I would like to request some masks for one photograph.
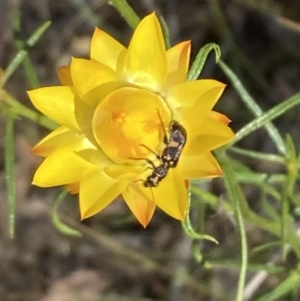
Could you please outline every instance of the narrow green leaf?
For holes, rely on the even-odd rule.
[[[294,194],[295,187],[297,179],[298,173],[298,165],[296,151],[294,143],[290,135],[287,135],[286,140],[287,157],[286,160],[287,169],[288,173],[286,179],[283,189],[281,208],[281,230],[283,249],[283,259],[285,259],[287,254],[286,255],[286,250],[285,246],[286,242],[286,231],[289,227],[291,220],[289,212],[290,212],[290,203]]]
[[[257,299],[257,301],[267,301],[280,300],[278,299],[284,296],[293,290],[299,288],[300,286],[300,275],[297,273],[293,272],[290,276],[277,285],[272,291],[264,295]],[[286,299],[279,299],[281,300],[285,300]]]
[[[286,179],[286,175],[284,174],[275,174],[271,175],[263,173],[253,173],[255,172],[249,173],[244,173],[240,172],[242,173],[237,173],[235,174],[238,181],[246,183],[260,184],[257,182],[262,182],[268,180],[268,183],[281,183],[285,181]]]
[[[285,164],[285,160],[284,157],[278,155],[272,154],[268,154],[250,150],[243,149],[236,147],[231,147],[229,150],[235,153],[243,155],[254,159],[263,161],[267,161],[275,163]]]
[[[14,39],[14,43],[18,51],[26,50],[25,49],[26,47],[24,42],[21,38],[22,34],[21,33],[21,22],[20,13],[21,12],[17,11],[14,15],[13,21]],[[29,57],[27,55],[24,57],[22,62],[25,70],[26,77],[29,83],[30,88],[37,88],[39,85],[39,83],[37,75],[33,67]]]
[[[283,243],[280,241],[271,241],[273,242],[269,242],[261,245],[252,249],[251,252],[252,254],[257,253],[263,252],[268,249],[270,248],[279,247]]]
[[[226,203],[223,199],[221,200],[220,198],[216,196],[212,193],[202,189],[193,184],[190,190],[192,194],[198,197],[201,201],[202,202],[209,205],[216,210],[221,206],[225,208],[223,209],[230,214],[234,213],[231,203],[227,202]]]
[[[81,237],[82,235],[80,232],[62,222],[59,218],[58,211],[59,206],[66,196],[67,196],[68,192],[66,189],[63,189],[57,196],[54,202],[51,213],[51,218],[53,223],[57,230],[63,234],[70,236]]]
[[[1,81],[0,84],[0,88],[3,87],[14,72],[22,62],[27,55],[27,51],[23,50],[20,50],[10,63],[7,68],[6,68]]]
[[[269,178],[268,176],[259,178],[261,177],[252,178],[248,175],[243,177],[240,175],[236,175],[236,179],[238,183],[249,184],[255,185],[259,187],[266,193],[270,195],[278,201],[281,201],[281,194],[274,188],[270,185],[269,184]]]
[[[189,81],[196,80],[199,76],[201,73],[208,56],[211,51],[214,51],[216,56],[216,62],[217,64],[220,58],[221,54],[221,52],[220,48],[217,44],[212,43],[208,44],[207,44],[200,49],[192,65],[188,74],[187,79]]]
[[[266,112],[259,117],[253,120],[236,133],[236,135],[234,139],[225,146],[225,148],[228,148],[233,145],[237,142],[251,133],[262,127],[266,126],[271,120],[273,120],[283,114],[297,105],[300,104],[300,93],[296,94],[290,98],[282,102]],[[280,150],[279,147],[279,143],[278,145],[278,149],[281,153],[285,155],[286,151],[284,152],[280,151],[281,147],[280,145]],[[284,150],[286,146],[283,146]],[[272,140],[276,143],[274,139]],[[281,141],[280,144],[281,145]]]
[[[164,39],[167,51],[170,47],[171,49],[170,36],[170,32],[167,24],[164,18],[163,17],[159,17],[160,22],[162,29],[164,37]]]
[[[221,259],[215,257],[211,258],[207,253],[203,262],[203,265],[205,269],[209,269],[216,268],[218,269],[223,268],[232,270],[236,270],[240,269],[240,263],[234,260],[226,259],[221,258]],[[286,271],[285,267],[281,266],[273,266],[267,265],[262,263],[262,264],[249,263],[247,267],[247,270],[253,272],[259,272],[263,270],[264,271],[270,274],[275,274],[282,273]],[[224,300],[228,300],[230,299],[226,299]],[[252,301],[256,301],[258,300],[254,300]]]
[[[24,49],[19,49],[18,53],[16,55],[12,61],[10,63],[6,69],[3,75],[2,79],[0,83],[0,88],[4,86],[10,77],[27,56],[28,52]],[[26,44],[30,47],[34,46],[37,41],[42,35],[49,26],[50,26],[51,22],[49,21],[47,22],[46,22],[37,29],[30,37],[27,41]]]
[[[270,137],[274,143],[279,153],[286,154],[284,142],[281,136],[275,126],[269,122],[276,117],[271,118],[265,118],[266,114],[274,109],[271,109],[265,114],[259,106],[244,87],[239,79],[229,67],[221,60],[220,60],[218,64],[222,70],[228,77],[235,88],[241,99],[247,107],[257,118],[253,121],[249,123],[245,126],[236,134],[235,139],[225,146],[227,148],[234,144],[241,139],[250,133],[263,126],[265,127]],[[259,120],[261,121],[257,124],[254,123],[255,120]],[[277,118],[280,114],[276,116]]]
[[[107,0],[107,2],[115,7],[124,19],[132,29],[135,29],[139,23],[140,22],[140,18],[138,16],[127,2],[126,0]]]
[[[31,47],[35,45],[37,41],[41,38],[44,33],[51,25],[51,21],[47,21],[44,23],[35,30],[32,35],[28,38],[26,42],[27,46]]]
[[[15,235],[14,225],[15,227],[15,201],[16,203],[15,194],[15,184],[14,161],[14,116],[7,115],[6,121],[5,144],[5,164],[6,182],[8,199],[9,217],[9,234],[12,239]]]

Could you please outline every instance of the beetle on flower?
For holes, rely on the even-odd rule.
[[[157,206],[174,218],[181,220],[185,218],[188,202],[188,197],[185,180],[218,177],[222,172],[211,151],[229,142],[235,136],[228,126],[229,118],[212,110],[226,86],[216,80],[204,79],[186,82],[190,53],[190,41],[181,42],[167,51],[165,45],[161,28],[154,12],[142,20],[135,31],[127,49],[104,31],[96,28],[91,42],[90,59],[73,58],[70,65],[59,68],[59,77],[63,86],[44,87],[27,92],[30,98],[36,108],[57,122],[60,126],[41,141],[32,149],[35,154],[46,157],[34,175],[33,184],[43,187],[66,185],[72,193],[79,193],[80,211],[83,219],[98,213],[121,194],[130,209],[144,228],[149,223]],[[154,153],[161,154],[164,147],[164,129],[161,124],[161,119],[166,129],[173,119],[183,125],[187,133],[187,140],[176,167],[169,169],[167,175],[156,187],[150,188],[144,186],[141,180],[145,180],[152,172],[146,160],[135,160],[135,158],[145,158],[159,165],[159,161]],[[160,118],[156,115],[159,110]]]

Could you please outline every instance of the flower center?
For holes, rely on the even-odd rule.
[[[112,123],[120,123],[124,124],[125,122],[125,120],[127,116],[127,112],[123,110],[122,110],[118,112],[113,112],[112,115]]]
[[[100,147],[109,158],[116,163],[123,164],[145,164],[145,160],[142,159],[153,157],[153,152],[159,152],[163,142],[164,129],[170,120],[170,113],[163,99],[157,95],[138,88],[126,87],[117,90],[108,95],[105,99],[100,102],[95,111],[92,122],[92,127],[95,138]]]

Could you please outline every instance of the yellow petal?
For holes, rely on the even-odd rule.
[[[81,132],[86,132],[86,135],[90,130],[91,132],[91,121],[93,114],[94,110],[86,103],[76,95],[74,99],[75,111],[74,109],[75,116]]]
[[[133,179],[135,178],[145,170],[145,167],[143,166],[136,166],[124,165],[116,164],[113,164],[109,165],[104,168],[104,172],[109,176],[115,179]]]
[[[179,160],[178,167],[181,171],[184,179],[189,179],[210,178],[217,177],[222,175],[222,171],[218,163],[212,154],[208,152],[208,153],[202,155],[196,156],[186,156],[182,155]]]
[[[116,71],[120,68],[118,65],[124,56],[127,51],[125,47],[112,37],[105,32],[96,27],[92,38],[91,45],[90,58],[95,60],[107,66]]]
[[[198,113],[205,115],[212,109],[224,90],[225,86],[224,84],[215,80],[195,80],[197,81],[186,82],[182,84],[176,86],[171,89],[169,94],[167,97],[167,102],[170,103],[170,106],[177,107],[194,107],[197,103],[201,104],[201,112]]]
[[[74,100],[75,96],[72,88],[67,86],[55,86],[53,87],[49,87],[41,88],[29,91],[28,90],[28,94],[34,106],[40,111],[55,121],[59,124],[71,129],[80,130],[76,119],[75,114]]]
[[[210,111],[208,115],[210,115],[208,116],[219,121],[226,125],[227,125],[232,121],[225,115],[215,111]]]
[[[44,157],[48,156],[48,155],[62,144],[69,140],[74,138],[78,136],[79,134],[77,131],[71,130],[65,127],[59,127],[48,135],[37,144],[31,151],[37,155]]]
[[[95,109],[98,104],[109,94],[125,86],[129,85],[125,82],[118,81],[116,82],[111,82],[103,84],[95,88],[88,92],[85,96],[85,101],[88,105],[94,109]]]
[[[203,122],[201,128],[195,129],[193,133],[191,133],[190,137],[187,141],[186,147],[184,149],[184,154],[191,156],[196,156],[207,152],[215,149],[229,142],[234,138],[234,134],[232,130],[227,126],[221,122],[217,120],[213,119],[207,116],[204,122]]]
[[[63,185],[71,183],[78,182],[85,177],[100,170],[98,168],[84,160],[73,151],[81,147],[79,146],[84,144],[85,137],[80,136],[67,142],[63,145],[58,148],[49,155],[43,162],[39,167],[34,176],[33,183],[38,186],[45,187],[49,187]]]
[[[81,181],[80,186],[79,199],[80,197],[80,211],[82,219],[87,218],[99,212],[112,202],[118,195],[122,193],[125,188],[129,183],[128,181],[122,181],[113,179],[108,176],[103,172],[99,172],[88,177]]]
[[[154,12],[142,20],[135,31],[126,54],[124,64],[124,75],[126,80],[137,85],[148,88],[155,91],[160,91],[165,86],[167,73],[167,62],[165,45],[161,28]]]
[[[90,60],[73,58],[71,64],[71,74],[74,86],[78,94],[85,102],[90,103],[86,96],[88,92],[106,83],[120,81],[119,77],[117,73],[109,67],[102,64],[95,60]]]
[[[98,171],[102,171],[105,167],[113,164],[113,163],[103,152],[103,151],[96,146],[88,139],[84,139],[83,141],[74,147],[74,150],[75,154],[90,164],[97,168]]]
[[[168,88],[170,88],[181,83],[185,82],[188,70],[189,64],[191,44],[190,41],[186,41],[176,45],[167,51],[168,73],[167,80],[167,84]]]
[[[179,172],[179,169],[175,168],[174,169],[170,169],[166,177],[161,181],[157,187],[151,188],[147,187],[143,187],[142,183],[140,184],[140,188],[148,199],[153,200],[158,207],[174,218],[181,220],[185,218],[188,203],[187,194],[187,190],[182,176]]]
[[[60,66],[58,70],[58,75],[60,80],[62,84],[62,85],[67,86],[72,86],[73,84],[70,71],[70,66]]]
[[[151,220],[155,210],[155,204],[153,200],[149,199],[140,191],[139,187],[135,184],[131,184],[124,190],[122,194],[128,206],[139,222],[145,227],[149,224],[150,220]]]

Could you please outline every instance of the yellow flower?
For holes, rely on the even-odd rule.
[[[200,178],[210,178],[220,176],[222,172],[211,151],[225,144],[233,138],[234,134],[227,125],[229,118],[211,110],[224,90],[225,85],[215,80],[199,80],[186,82],[190,52],[190,42],[186,41],[166,50],[161,28],[154,13],[142,19],[135,32],[127,49],[102,30],[96,28],[91,43],[90,60],[73,58],[69,67],[65,66],[59,69],[59,76],[63,86],[39,88],[28,92],[31,100],[36,108],[61,125],[34,147],[33,152],[46,158],[35,173],[33,184],[43,187],[66,185],[73,194],[79,192],[81,218],[86,218],[99,212],[121,194],[135,216],[144,227],[149,223],[157,206],[174,218],[183,220],[186,214],[188,201],[185,180]],[[187,130],[187,141],[183,149],[177,166],[169,169],[166,177],[155,187],[144,187],[144,181],[153,171],[146,157],[157,166],[162,162],[154,153],[161,154],[165,146],[164,135],[173,119]]]

